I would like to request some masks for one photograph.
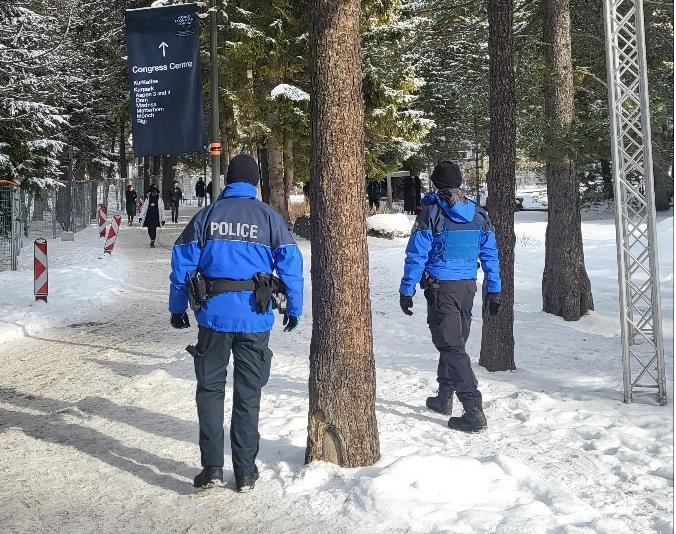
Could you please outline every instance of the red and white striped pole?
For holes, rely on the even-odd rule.
[[[109,228],[106,237],[106,242],[104,248],[104,253],[112,254],[121,223],[121,216],[115,215]]]
[[[36,301],[39,300],[43,300],[47,303],[48,289],[48,271],[47,248],[47,241],[42,238],[34,240],[34,293]]]
[[[105,237],[106,235],[107,208],[106,204],[100,204],[97,211],[98,224],[99,228],[100,237]]]

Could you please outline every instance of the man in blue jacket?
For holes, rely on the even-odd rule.
[[[303,300],[303,275],[302,256],[282,217],[269,206],[255,199],[259,177],[258,164],[249,155],[238,155],[228,164],[227,186],[216,201],[198,213],[186,227],[173,247],[169,307],[172,327],[181,328],[189,326],[187,313],[189,276],[198,271],[204,278],[209,296],[195,314],[199,327],[198,342],[194,351],[197,383],[196,400],[200,428],[199,441],[203,470],[194,480],[194,487],[204,488],[223,484],[224,442],[224,393],[228,363],[231,351],[234,358],[233,406],[230,432],[233,467],[238,492],[252,490],[259,475],[255,462],[259,447],[258,419],[260,409],[261,389],[269,378],[272,353],[268,347],[269,336],[274,320],[269,292],[262,300],[257,289],[259,280],[276,272],[284,286],[288,304],[284,322],[286,333],[295,330],[302,312]]]
[[[482,400],[465,346],[470,330],[473,302],[476,291],[477,261],[480,261],[485,277],[485,305],[491,315],[497,314],[500,306],[501,281],[499,271],[499,260],[495,234],[487,212],[466,196],[460,189],[462,182],[461,171],[455,163],[444,161],[435,166],[431,179],[438,191],[426,195],[422,202],[424,208],[417,219],[406,249],[405,269],[400,288],[400,305],[404,314],[411,315],[416,285],[420,283],[427,299],[428,323],[435,346],[440,353],[437,375],[439,386],[437,397],[428,397],[426,404],[432,410],[449,415],[452,410],[452,398],[454,390],[463,405],[464,413],[461,417],[451,417],[448,423],[450,428],[467,432],[479,432],[488,427],[482,406]]]

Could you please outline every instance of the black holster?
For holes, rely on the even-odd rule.
[[[428,302],[431,306],[435,306],[437,301],[437,294],[440,287],[438,280],[432,277],[425,271],[421,280],[420,283],[421,288],[424,290],[424,295]]]

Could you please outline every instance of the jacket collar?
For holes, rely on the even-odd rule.
[[[219,196],[219,200],[226,198],[256,198],[257,194],[257,189],[252,184],[245,182],[236,182],[226,186]]]

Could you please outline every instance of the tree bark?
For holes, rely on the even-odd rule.
[[[516,184],[515,172],[516,156],[516,109],[513,26],[514,0],[488,0],[489,28],[489,96],[490,118],[488,193],[488,210],[495,229],[499,252],[502,287],[501,295],[502,305],[496,316],[491,316],[484,309],[481,350],[479,364],[490,371],[515,370],[513,325],[514,319],[514,211]]]
[[[284,192],[284,204],[287,208],[287,214],[289,213],[290,197],[294,179],[294,141],[292,135],[286,134],[284,138],[283,165],[284,174],[283,178]]]
[[[168,194],[176,175],[177,156],[173,155],[162,156],[162,186],[161,190],[163,199],[165,203],[165,207],[169,205]]]
[[[601,168],[601,172],[603,183],[603,194],[604,200],[611,200],[614,198],[613,179],[611,166],[611,162],[606,158],[602,158],[600,162]]]
[[[368,253],[365,228],[363,112],[360,43],[360,2],[356,0],[313,0],[310,45],[311,101],[311,225],[313,330],[310,350],[309,417],[306,462],[322,460],[348,467],[371,465],[380,458],[375,409],[375,366],[372,343],[372,322],[369,293]]]
[[[670,202],[674,192],[674,182],[672,177],[669,173],[669,165],[661,156],[657,151],[653,151],[653,173],[654,179],[655,205],[656,211],[662,211],[670,209]]]
[[[144,195],[149,190],[151,181],[150,178],[150,156],[143,156],[143,190],[141,193]]]
[[[284,182],[283,147],[276,138],[278,127],[278,120],[277,115],[274,109],[270,109],[268,113],[268,125],[272,132],[268,139],[267,145],[268,151],[269,194],[269,204],[284,217],[287,222],[289,219],[288,203],[285,201]]]
[[[546,64],[549,71],[545,92],[545,114],[548,124],[545,134],[545,141],[551,154],[557,154],[547,161],[546,170],[548,198],[548,223],[546,235],[545,266],[542,283],[543,311],[562,317],[566,320],[577,320],[593,308],[591,285],[585,268],[581,226],[579,186],[575,170],[574,152],[567,141],[574,119],[574,93],[570,29],[569,0],[544,0],[544,40]]]
[[[160,182],[161,156],[152,156],[151,179],[151,184],[155,184],[159,187],[161,186]]]

